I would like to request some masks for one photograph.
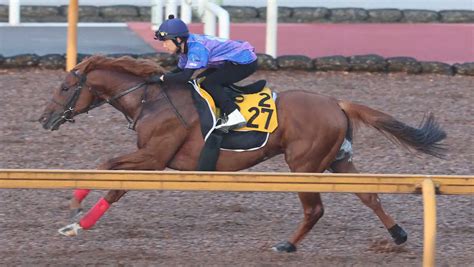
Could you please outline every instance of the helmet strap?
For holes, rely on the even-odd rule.
[[[181,48],[182,40],[181,42],[177,42],[179,41],[175,38],[172,39],[172,40],[175,45],[176,45],[177,49],[176,53],[178,54],[181,53]]]
[[[184,43],[186,44],[187,37],[186,39],[179,38],[181,39],[181,42],[178,42],[177,38],[173,38],[172,40],[174,44],[175,44],[178,49],[177,49],[176,53],[179,54],[183,52],[186,53],[186,52],[187,51],[182,51],[181,45]],[[186,48],[184,49],[186,50]]]

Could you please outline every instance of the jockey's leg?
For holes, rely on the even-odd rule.
[[[203,85],[207,92],[209,92],[216,102],[217,105],[221,108],[224,113],[229,114],[236,110],[237,106],[229,96],[225,94],[222,87],[225,85],[229,85],[240,81],[248,77],[252,74],[257,70],[257,59],[256,61],[246,64],[236,64],[229,62],[227,62],[220,68],[207,73],[207,78],[203,81]]]
[[[196,78],[198,79],[204,77],[206,77],[210,75],[218,69],[215,68],[208,68],[206,69],[200,73],[198,74]]]
[[[219,125],[217,125],[216,129],[220,129],[226,131],[244,126],[247,122],[241,113],[231,97],[224,92],[223,87],[240,81],[246,78],[256,71],[257,67],[257,60],[248,64],[235,64],[227,61],[223,66],[207,76],[203,83],[204,88],[209,92],[222,112],[227,115],[225,120]]]
[[[202,84],[205,89],[212,97],[215,101],[217,106],[221,109],[223,113],[228,114],[237,109],[237,105],[233,101],[223,90],[223,83],[219,75],[226,75],[218,71],[216,71],[210,75],[204,80]]]

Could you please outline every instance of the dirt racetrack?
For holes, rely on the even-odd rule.
[[[299,266],[421,266],[423,250],[423,211],[421,195],[381,195],[384,207],[409,234],[407,244],[399,248],[392,244],[388,233],[373,213],[352,194],[322,194],[326,214],[299,246],[295,254],[279,254],[271,251],[271,246],[290,237],[302,217],[302,212],[296,193],[236,193],[133,191],[117,202],[94,228],[74,238],[66,238],[56,233],[57,229],[69,223],[67,206],[71,190],[10,190],[0,189],[0,266],[6,266],[77,266],[82,265],[99,266]],[[383,135],[369,128],[361,128],[355,133],[354,161],[362,173],[473,174],[474,96],[474,78],[465,76],[300,72],[266,72],[260,71],[250,80],[265,78],[276,91],[304,89],[358,102],[386,112],[410,125],[417,126],[425,114],[432,111],[448,134],[449,151],[445,160],[424,156],[415,156],[390,143]],[[122,115],[109,106],[100,108],[77,118],[76,123],[63,125],[59,131],[51,132],[43,130],[37,120],[53,89],[58,86],[65,74],[62,70],[0,70],[0,168],[92,169],[104,160],[133,150],[135,145],[134,133],[127,129],[125,120]],[[474,266],[474,196],[438,196],[437,266]],[[250,170],[288,172],[282,157],[276,157]],[[94,191],[84,202],[86,208],[90,208],[105,191]]]

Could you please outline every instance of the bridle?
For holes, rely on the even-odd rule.
[[[142,104],[146,102],[148,85],[150,84],[145,81],[140,83],[107,99],[102,98],[99,93],[91,86],[87,84],[87,74],[81,74],[76,70],[72,70],[70,73],[76,77],[78,81],[74,85],[60,89],[66,91],[75,88],[73,93],[67,100],[66,104],[61,103],[51,98],[52,102],[63,107],[64,109],[63,113],[57,123],[69,122],[74,123],[75,121],[73,118],[77,115],[88,112],[93,109],[107,103],[113,106],[123,114],[128,122],[128,128],[134,130],[136,125],[137,121],[131,118],[122,109],[116,106],[120,106],[117,101],[120,98],[145,86],[144,93],[141,102]],[[93,103],[85,109],[78,112],[75,109],[76,104],[84,87],[88,87],[89,89],[96,97]],[[160,95],[163,94],[168,103],[172,106],[175,113],[186,128],[187,127],[187,123],[167,95],[165,88],[160,91]],[[143,109],[139,110],[141,114]]]
[[[86,75],[79,75],[77,71],[71,71],[70,73],[74,75],[78,80],[74,85],[60,89],[66,91],[70,90],[71,88],[75,87],[74,92],[67,100],[66,104],[61,103],[57,101],[54,98],[50,100],[56,104],[65,108],[61,117],[63,121],[75,123],[73,117],[80,113],[75,112],[75,106],[78,100],[82,90],[85,85],[88,86],[86,83],[87,78]],[[88,110],[83,112],[86,112],[93,108],[89,108]]]

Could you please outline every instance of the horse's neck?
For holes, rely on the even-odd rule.
[[[94,72],[93,81],[97,81],[97,89],[105,100],[110,101],[109,103],[114,107],[131,118],[135,117],[139,111],[142,104],[142,99],[146,85],[122,96],[118,97],[117,96],[131,88],[136,86],[143,82],[143,79],[133,76],[113,71],[97,70]],[[92,87],[94,87],[93,83]]]
[[[173,109],[175,113],[180,114],[177,116],[182,116],[184,120],[188,123],[190,123],[197,118],[193,100],[192,98],[190,84],[176,84],[174,85],[165,85],[166,87],[164,88],[166,95],[168,98],[170,103],[169,107]]]
[[[189,122],[195,117],[194,107],[191,95],[186,85],[166,85],[166,89],[156,84],[145,85],[117,99],[111,103],[114,107],[126,115],[131,118],[136,118],[141,111],[143,101],[152,101],[166,97],[170,105],[168,107],[185,120]],[[143,82],[143,78],[112,71],[103,71],[97,70],[94,77],[96,81],[101,81],[98,85],[105,99],[111,99],[123,92]]]

